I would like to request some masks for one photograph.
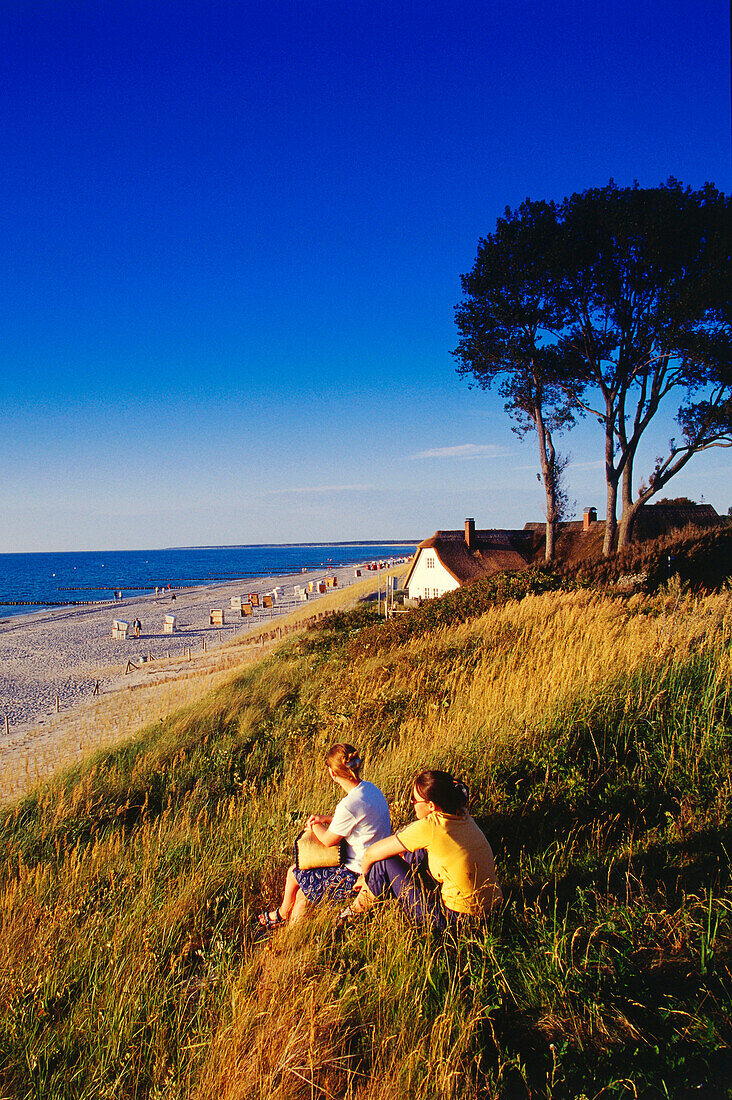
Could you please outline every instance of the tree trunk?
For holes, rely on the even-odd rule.
[[[548,519],[546,524],[545,545],[545,562],[553,562],[555,555],[556,519],[550,521]]]
[[[607,501],[606,518],[603,547],[603,556],[608,557],[613,551],[617,526],[616,512],[617,496],[617,488],[618,480],[616,475],[614,478],[608,478],[607,483]]]
[[[555,539],[557,519],[556,492],[555,450],[550,432],[544,422],[541,409],[537,402],[534,416],[539,442],[540,462],[546,497],[546,513],[547,517],[545,539],[545,562],[553,562],[555,554]]]
[[[622,483],[622,507],[620,521],[618,527],[618,537],[617,548],[619,552],[632,542],[634,521],[639,505],[637,501],[634,505],[632,495],[633,454],[629,454],[623,470]]]
[[[615,412],[609,395],[606,396],[605,435],[605,471],[607,490],[606,519],[603,546],[603,557],[607,558],[613,552],[617,523],[617,494],[619,474],[614,465],[614,442],[613,427]]]
[[[557,522],[556,489],[556,481],[554,465],[554,451],[552,446],[548,457],[543,447],[541,453],[541,461],[546,500],[545,551],[545,561],[549,563],[554,561],[555,555],[555,542]]]
[[[638,512],[642,504],[642,500],[638,498],[635,502],[628,505],[624,504],[618,528],[618,540],[617,547],[619,551],[630,545],[633,540],[633,532],[634,522]]]

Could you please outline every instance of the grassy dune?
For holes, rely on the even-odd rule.
[[[143,1098],[312,1098],[643,1097],[732,1096],[730,836],[732,609],[729,593],[694,598],[674,585],[656,595],[618,599],[587,591],[543,591],[547,578],[529,575],[461,592],[388,624],[377,624],[368,607],[344,612],[230,674],[195,701],[27,796],[0,817],[0,1088],[6,1097]],[[483,931],[466,941],[441,943],[411,931],[388,905],[339,939],[330,913],[277,935],[265,950],[250,944],[250,915],[276,897],[299,821],[310,810],[330,811],[338,796],[323,770],[324,749],[345,738],[363,749],[367,775],[386,790],[396,825],[408,820],[409,776],[430,764],[459,771],[473,790],[472,809],[494,847],[507,902]]]

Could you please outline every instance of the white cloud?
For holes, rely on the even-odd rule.
[[[493,444],[487,444],[479,445],[470,443],[430,449],[409,456],[413,459],[440,458],[456,458],[461,459],[484,458],[494,458],[501,457],[509,453],[505,449]]]

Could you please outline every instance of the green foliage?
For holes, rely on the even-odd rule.
[[[590,412],[603,428],[609,513],[604,553],[609,555],[614,543],[616,493],[622,476],[635,486],[634,465],[643,436],[664,402],[674,400],[682,441],[671,440],[665,457],[658,458],[636,500],[623,501],[628,524],[632,506],[651,498],[699,451],[732,440],[732,309],[732,199],[709,184],[696,191],[671,178],[656,188],[620,187],[613,183],[569,196],[559,204],[527,200],[498,220],[495,231],[480,241],[474,268],[462,279],[464,299],[455,309],[461,340],[456,352],[459,373],[473,377],[485,388],[500,376],[507,410],[521,424],[537,428],[550,512],[555,458],[550,431],[572,425],[574,415]],[[627,523],[621,525],[621,541],[628,536]]]
[[[536,567],[522,572],[500,572],[465,585],[436,599],[426,601],[406,615],[373,625],[370,629],[359,631],[348,650],[352,656],[364,655],[404,644],[410,640],[440,628],[453,626],[477,618],[490,607],[499,606],[510,600],[519,600],[527,595],[572,588],[572,582],[549,569]]]

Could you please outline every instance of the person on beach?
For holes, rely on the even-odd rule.
[[[142,625],[140,619],[136,618],[133,623],[135,635],[138,639],[140,637]]]
[[[292,866],[288,869],[282,901],[276,909],[259,914],[258,922],[265,933],[287,922],[296,922],[306,914],[310,907],[325,901],[342,901],[350,895],[359,876],[365,852],[369,846],[389,836],[392,828],[387,800],[379,788],[359,776],[362,764],[359,753],[352,745],[340,743],[332,746],[326,756],[326,767],[331,780],[345,792],[332,817],[312,814],[305,824],[325,847],[334,847],[345,839],[346,857],[342,866],[304,870]]]
[[[466,787],[446,771],[424,770],[413,781],[411,800],[416,820],[396,834],[375,842],[367,848],[362,863],[365,885],[357,899],[340,914],[342,922],[371,908],[376,899],[396,898],[411,922],[440,931],[469,925],[501,903],[503,896],[497,880],[494,857],[490,844],[467,810],[468,794]]]

